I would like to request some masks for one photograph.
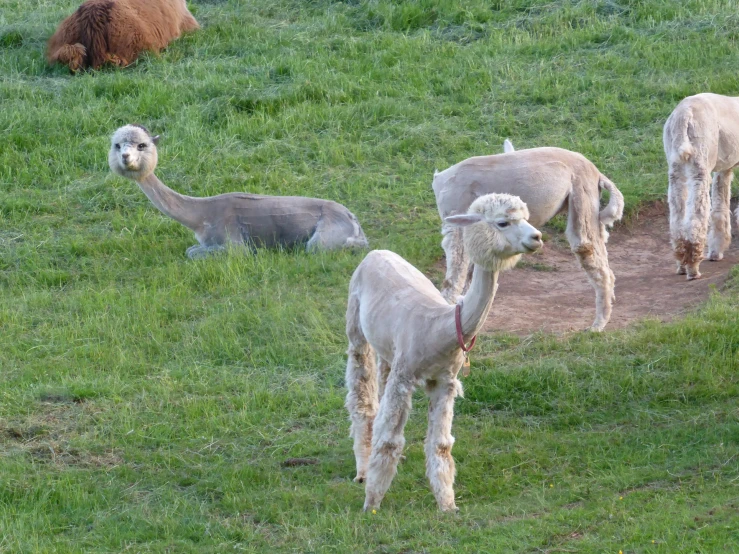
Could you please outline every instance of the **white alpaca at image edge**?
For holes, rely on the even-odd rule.
[[[720,261],[731,241],[730,201],[733,170],[739,163],[739,98],[704,93],[688,97],[681,101],[666,121],[663,131],[663,145],[668,164],[668,199],[670,215],[670,237],[677,265],[677,273],[686,275],[687,280],[700,279],[699,263],[705,258],[711,261]],[[707,243],[709,253],[703,255]],[[739,222],[739,209],[735,214]]]

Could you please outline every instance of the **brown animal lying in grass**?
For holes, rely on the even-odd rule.
[[[179,37],[181,33],[198,29],[199,25],[187,8],[185,0],[88,0],[79,7],[77,11],[63,21],[48,42],[47,58],[50,64],[57,62],[67,65],[73,72],[86,67],[97,69],[107,62],[121,67],[132,63],[143,50],[161,51],[172,40]]]

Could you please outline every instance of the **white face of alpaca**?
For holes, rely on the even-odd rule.
[[[541,233],[526,220],[527,212],[523,209],[510,207],[506,209],[496,209],[482,213],[469,213],[445,218],[445,222],[457,226],[464,227],[479,223],[486,223],[488,230],[486,234],[495,244],[496,255],[503,258],[525,253],[530,253],[539,250],[543,245]]]
[[[497,232],[504,236],[508,245],[506,252],[512,255],[516,254],[529,253],[539,250],[543,245],[542,239],[542,234],[526,220],[521,210],[516,210],[495,217],[490,224]]]
[[[156,144],[159,137],[152,137],[142,128],[130,124],[117,130],[111,140],[111,147],[108,158],[110,168],[114,172],[122,176],[133,179],[139,179],[147,176],[153,171],[157,163],[157,157]]]

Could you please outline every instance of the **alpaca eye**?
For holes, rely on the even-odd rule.
[[[500,222],[497,224],[499,228],[505,228],[509,226],[509,222]]]
[[[138,150],[141,151],[145,149],[147,145],[144,143],[142,143],[138,145]]]
[[[120,150],[120,144],[115,144],[115,148],[116,150]]]

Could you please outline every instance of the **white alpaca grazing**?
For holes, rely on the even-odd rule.
[[[446,255],[447,269],[441,292],[445,299],[452,303],[464,289],[468,276],[469,259],[463,243],[460,229],[446,223],[448,216],[464,212],[476,198],[489,193],[505,193],[519,196],[527,205],[531,215],[528,222],[539,228],[565,208],[568,213],[566,233],[572,251],[576,254],[596,293],[596,316],[590,330],[601,331],[610,319],[614,297],[615,278],[609,266],[606,245],[608,234],[606,228],[622,217],[624,203],[622,195],[615,185],[581,154],[558,148],[537,148],[515,151],[510,141],[505,140],[503,154],[469,158],[441,172],[435,173],[432,184],[442,222],[443,246]],[[610,192],[610,199],[606,207],[599,212],[600,193],[604,188]]]
[[[668,197],[670,212],[670,236],[677,263],[677,273],[686,275],[688,280],[700,278],[699,265],[704,256],[704,247],[708,242],[708,260],[720,261],[731,240],[730,199],[733,170],[739,163],[739,98],[704,93],[682,99],[665,123],[663,135],[663,144],[669,168],[668,176],[669,180]],[[711,186],[711,172],[715,172]],[[735,215],[739,221],[739,209]]]
[[[428,278],[397,254],[382,250],[370,252],[354,272],[349,289],[346,330],[349,341],[346,381],[348,392],[345,403],[350,415],[357,469],[356,482],[366,481],[365,511],[379,506],[395,475],[405,442],[403,431],[410,410],[412,392],[418,384],[424,385],[429,399],[428,431],[425,443],[427,475],[440,510],[456,510],[453,487],[456,468],[450,452],[454,441],[451,433],[454,399],[463,393],[457,375],[464,361],[463,344],[473,338],[483,325],[492,304],[497,286],[498,273],[515,265],[522,253],[533,252],[542,246],[541,233],[527,222],[528,208],[519,198],[504,194],[492,194],[476,199],[467,213],[446,218],[446,224],[465,228],[464,240],[474,267],[472,282],[468,292],[456,307],[449,305]],[[458,322],[461,326],[461,341],[457,331]]]

